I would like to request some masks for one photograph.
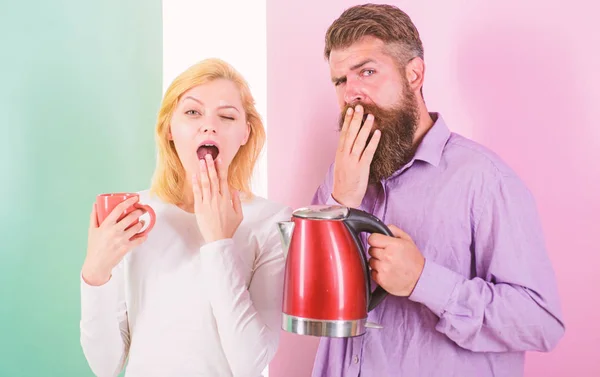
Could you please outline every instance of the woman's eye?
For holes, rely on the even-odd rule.
[[[227,116],[222,116],[223,119],[231,121],[235,120],[235,118]]]
[[[200,115],[200,113],[198,111],[194,110],[189,110],[185,112],[185,114],[195,116]]]

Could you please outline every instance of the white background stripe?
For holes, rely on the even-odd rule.
[[[163,0],[163,93],[175,77],[193,64],[205,58],[216,57],[224,60],[233,65],[246,79],[255,98],[258,111],[261,115],[266,129],[267,125],[267,99],[266,0],[221,0],[217,1]],[[267,149],[265,145],[255,171],[252,188],[254,193],[267,198]]]

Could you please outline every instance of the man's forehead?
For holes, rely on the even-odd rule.
[[[335,49],[330,52],[329,63],[331,71],[348,70],[355,65],[360,63],[366,60],[370,60],[376,63],[376,62],[380,61],[385,52],[385,45],[381,40],[374,38],[370,38],[367,40],[364,39],[355,43],[350,46],[345,48]]]

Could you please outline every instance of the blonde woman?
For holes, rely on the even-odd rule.
[[[279,339],[284,261],[276,223],[291,218],[291,209],[253,195],[250,190],[251,174],[265,140],[264,129],[246,81],[231,66],[220,60],[210,59],[193,66],[177,77],[165,93],[156,128],[158,162],[151,189],[140,193],[140,202],[150,205],[156,213],[156,224],[146,237],[130,240],[131,236],[142,228],[141,224],[128,228],[142,213],[137,211],[117,222],[119,206],[99,226],[92,210],[87,255],[81,271],[81,344],[90,367],[97,376],[118,376],[128,358],[126,377],[179,376],[259,376],[275,354]]]

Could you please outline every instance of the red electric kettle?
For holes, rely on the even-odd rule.
[[[388,293],[379,286],[372,293],[369,265],[359,238],[360,232],[377,233],[393,236],[392,232],[376,217],[366,212],[341,206],[321,206],[315,205],[298,209],[293,212],[291,221],[278,222],[283,248],[287,254],[285,268],[282,328],[289,332],[304,335],[335,337],[349,337],[363,335],[368,327],[381,327],[367,322],[367,313],[377,306]]]

